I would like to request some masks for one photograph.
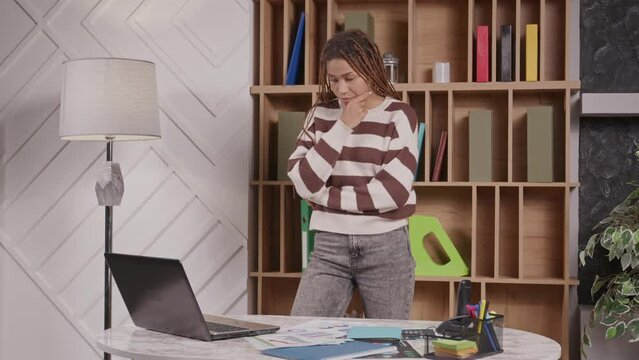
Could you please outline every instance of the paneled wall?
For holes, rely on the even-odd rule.
[[[94,190],[96,172],[106,157],[103,143],[69,143],[58,140],[61,66],[65,60],[88,57],[117,57],[145,59],[156,63],[159,91],[162,139],[150,142],[115,143],[114,159],[121,164],[126,188],[121,206],[114,208],[114,250],[120,252],[181,258],[204,313],[247,313],[247,291],[248,183],[252,150],[252,102],[248,90],[252,75],[252,2],[248,0],[187,1],[129,0],[0,0],[0,359],[36,359],[100,358],[93,336],[102,328],[104,209],[97,206]],[[130,321],[119,294],[114,293],[114,326]]]

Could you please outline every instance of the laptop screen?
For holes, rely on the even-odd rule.
[[[135,325],[152,330],[183,336],[205,340],[209,340],[210,336],[203,316],[180,260],[111,253],[105,253],[106,260],[111,270],[115,281]]]

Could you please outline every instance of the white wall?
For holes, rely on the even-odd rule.
[[[248,91],[252,76],[252,4],[251,0],[0,0],[0,359],[98,359],[101,355],[94,343],[94,335],[101,331],[102,317],[104,210],[98,206],[93,189],[97,170],[105,156],[103,143],[67,143],[57,139],[62,61],[86,57],[119,57],[145,59],[156,63],[159,90],[162,139],[154,142],[115,143],[114,159],[122,165],[126,189],[122,205],[114,209],[114,250],[120,252],[181,258],[204,313],[245,313],[247,308],[247,260],[249,165],[252,152],[252,101]],[[114,296],[114,326],[129,321],[118,292]]]

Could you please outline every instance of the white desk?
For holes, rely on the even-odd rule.
[[[243,338],[207,342],[178,337],[146,330],[132,326],[124,326],[104,331],[97,339],[98,348],[110,354],[138,360],[169,360],[179,359],[189,360],[256,359],[276,359],[272,357],[262,355]],[[504,359],[557,360],[561,354],[561,346],[553,340],[543,336],[519,330],[504,328],[503,336],[504,352],[487,358],[496,360]],[[278,325],[283,328],[291,326],[314,319],[306,317],[243,315],[234,317],[241,319]],[[357,322],[368,321],[391,326],[400,326],[404,328],[422,328],[439,324],[431,321],[372,320],[340,318],[341,321]]]

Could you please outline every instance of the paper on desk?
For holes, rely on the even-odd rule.
[[[360,323],[349,323],[345,321],[316,319],[281,330],[276,333],[244,338],[258,350],[262,350],[281,347],[293,347],[324,344],[338,344],[348,340],[346,337],[348,330],[352,325],[363,326],[376,326],[376,324]]]

